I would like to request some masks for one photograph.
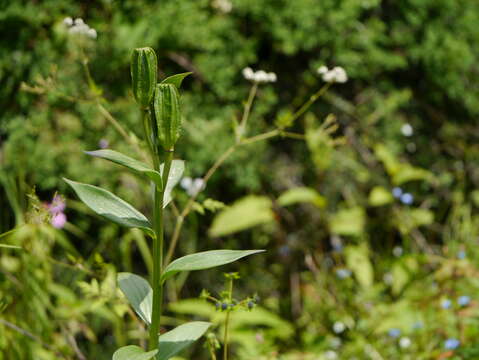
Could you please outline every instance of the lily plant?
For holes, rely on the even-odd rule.
[[[113,360],[148,360],[154,358],[158,360],[167,360],[203,336],[211,324],[207,322],[195,321],[183,324],[165,333],[160,334],[160,321],[163,308],[163,289],[167,280],[180,272],[207,269],[230,263],[263,250],[233,250],[227,249],[206,251],[187,255],[165,264],[164,247],[165,240],[164,223],[164,211],[172,199],[172,190],[181,179],[184,169],[184,161],[174,159],[175,146],[180,136],[182,118],[181,114],[179,89],[183,79],[191,73],[177,74],[166,78],[158,83],[157,74],[157,57],[152,47],[136,48],[131,55],[131,74],[133,95],[140,109],[145,139],[153,168],[141,161],[110,149],[87,151],[88,155],[113,162],[145,177],[152,185],[153,220],[149,219],[130,204],[105,189],[92,185],[64,179],[73,189],[79,198],[94,212],[121,226],[141,229],[152,240],[153,272],[149,281],[135,274],[124,272],[118,274],[118,284],[121,290],[140,319],[147,325],[149,334],[148,349],[133,345],[121,347],[113,355]]]

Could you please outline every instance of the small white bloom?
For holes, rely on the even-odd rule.
[[[339,334],[343,332],[346,328],[345,324],[339,321],[338,321],[333,324],[333,331],[337,334]]]
[[[66,17],[65,19],[64,17],[63,23],[67,26],[72,26],[73,24],[73,19],[70,17]]]
[[[214,0],[212,3],[212,7],[224,13],[230,13],[233,7],[232,3],[228,0]]]
[[[322,75],[328,72],[328,68],[327,67],[323,65],[324,66],[319,67],[317,70],[318,74]]]
[[[339,83],[345,83],[348,79],[346,71],[341,67],[334,67],[332,71],[335,73],[335,81]]]
[[[254,71],[249,67],[247,67],[242,70],[242,73],[245,79],[258,83],[276,82],[277,81],[277,77],[275,73],[271,72],[267,72],[263,70]]]
[[[253,80],[254,76],[254,71],[249,67],[247,67],[242,70],[242,73],[245,79],[249,80]]]
[[[403,248],[399,246],[397,246],[393,248],[393,255],[396,257],[398,257],[402,256],[403,252]]]
[[[385,274],[384,273],[383,280],[387,285],[391,285],[393,283],[394,279],[392,273],[389,272]]]
[[[402,125],[401,130],[402,134],[407,137],[409,137],[413,135],[413,128],[409,123],[405,123],[407,124]]]
[[[191,177],[185,177],[181,179],[180,185],[183,189],[188,190],[192,185],[193,181]]]
[[[76,18],[74,22],[74,24],[78,26],[79,25],[83,25],[85,24],[82,18]]]
[[[200,178],[193,179],[189,177],[185,177],[181,180],[180,185],[190,196],[194,196],[204,189],[205,185],[204,179]]]
[[[399,346],[404,349],[408,348],[410,347],[412,342],[411,341],[409,337],[402,337],[399,341]]]
[[[89,30],[88,28],[87,34],[90,38],[95,39],[97,38],[97,33],[95,29],[91,28]]]
[[[329,350],[324,353],[324,355],[325,359],[328,360],[333,360],[338,359],[338,356],[336,352],[332,350]]]

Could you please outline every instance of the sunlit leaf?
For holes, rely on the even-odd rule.
[[[307,187],[298,187],[287,190],[276,200],[280,206],[286,206],[298,203],[311,203],[320,208],[324,207],[327,201],[315,190],[311,188]]]
[[[185,78],[189,75],[193,73],[191,72],[184,72],[186,73],[181,73],[174,75],[168,77],[164,79],[161,83],[165,84],[167,83],[175,85],[179,89],[184,79]]]
[[[181,178],[183,174],[185,166],[183,160],[173,160],[171,166],[165,190],[164,203],[163,207],[165,208],[169,203],[172,199],[172,195],[171,195],[173,188],[177,185]],[[161,164],[160,169],[160,173],[163,174],[164,164]]]
[[[183,324],[164,334],[159,337],[159,350],[157,360],[167,360],[195,342],[197,340],[207,331],[211,324],[212,323],[206,322],[196,321]]]
[[[264,251],[265,250],[213,250],[211,251],[206,251],[184,256],[175,260],[168,265],[165,269],[162,276],[162,282],[176,273],[184,271],[190,271],[207,269],[227,264],[235,261],[244,257]]]
[[[132,345],[128,345],[130,346],[125,346],[115,351],[113,355],[112,360],[149,360],[153,358],[158,352],[158,350],[154,350],[146,352],[138,346]]]
[[[80,183],[70,180],[63,178],[73,189],[81,200],[91,209],[98,214],[118,224],[123,226],[143,229],[149,232],[152,231],[150,223],[146,217],[132,206],[123,200],[106,190],[92,185]]]
[[[92,156],[108,160],[126,167],[138,173],[146,175],[149,178],[156,184],[158,188],[162,189],[162,179],[160,173],[150,168],[147,164],[115,151],[107,149],[102,149],[104,150],[86,151],[85,153]]]
[[[338,235],[359,235],[363,233],[365,222],[365,216],[364,209],[357,207],[356,208],[344,209],[339,211],[333,215],[330,219],[329,224],[331,232]]]
[[[152,289],[147,281],[141,277],[131,273],[123,272],[118,274],[117,278],[118,284],[120,288],[139,317],[148,324],[151,324],[152,308],[152,303],[153,293]]]
[[[229,207],[221,211],[215,218],[209,232],[213,236],[222,236],[230,234],[250,228],[254,226],[272,221],[274,218],[274,214],[271,208],[272,204],[271,200],[266,197],[258,196],[248,196],[240,200],[239,200]]]
[[[369,194],[369,198],[368,201],[371,206],[382,206],[393,202],[395,200],[394,199],[390,191],[389,191],[383,187],[379,186],[377,186],[373,188]]]

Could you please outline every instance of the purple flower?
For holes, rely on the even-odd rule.
[[[448,350],[453,350],[460,346],[460,341],[454,338],[448,338],[444,343],[444,348]]]
[[[60,213],[64,211],[66,206],[64,199],[60,196],[59,195],[55,195],[52,200],[52,202],[48,205],[48,209],[51,214],[54,215],[58,213]]]
[[[106,139],[102,138],[102,140],[101,138],[98,144],[101,149],[109,148],[108,147],[109,145],[109,141]]]
[[[67,219],[65,214],[61,212],[54,214],[51,219],[51,225],[56,228],[58,229],[62,229],[65,226]]]
[[[402,189],[398,187],[395,187],[392,189],[392,193],[395,198],[400,198],[403,193]]]

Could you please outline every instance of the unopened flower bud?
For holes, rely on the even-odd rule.
[[[153,104],[157,127],[157,134],[159,143],[165,151],[170,151],[174,149],[174,146],[180,136],[181,120],[179,97],[179,92],[175,85],[166,83],[167,84],[157,84],[155,92]]]
[[[142,109],[146,109],[152,100],[157,80],[157,58],[153,49],[149,47],[142,48],[137,48],[133,51],[131,61],[131,72],[133,92],[136,101]]]

